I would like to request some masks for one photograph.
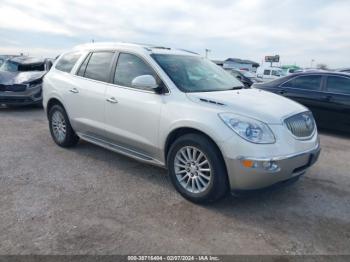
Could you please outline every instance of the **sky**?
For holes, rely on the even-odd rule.
[[[62,52],[82,43],[111,41],[145,43],[191,50],[204,55],[206,48],[210,50],[209,59],[225,59],[230,57],[248,59],[261,63],[266,55],[280,55],[282,64],[295,64],[305,67],[310,67],[313,59],[313,65],[324,63],[331,68],[350,67],[350,0],[152,0],[148,1],[144,0],[76,0],[0,0],[0,54],[15,54],[22,53],[33,56],[54,57]]]

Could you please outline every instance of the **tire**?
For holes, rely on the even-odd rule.
[[[50,132],[53,139],[56,144],[62,147],[66,148],[75,146],[78,142],[79,138],[75,133],[70,124],[69,119],[64,109],[61,105],[55,105],[50,108],[48,118],[49,118],[49,122]]]
[[[171,145],[167,159],[167,165],[170,178],[177,191],[185,198],[195,203],[208,203],[216,201],[223,197],[228,192],[228,184],[227,173],[224,161],[218,148],[214,143],[203,135],[193,134],[187,134],[180,137]]]

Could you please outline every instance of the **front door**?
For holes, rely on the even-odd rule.
[[[107,104],[106,105],[106,136],[118,145],[134,151],[135,152],[153,158],[159,154],[158,139],[158,133],[160,117],[164,96],[156,93],[152,90],[143,89],[139,89],[132,87],[131,83],[134,78],[141,75],[152,75],[160,81],[154,71],[147,62],[134,54],[124,53],[120,53],[118,59],[112,85],[108,86],[106,93]]]

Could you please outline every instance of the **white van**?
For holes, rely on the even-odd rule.
[[[278,67],[267,67],[269,68],[264,68],[262,72],[261,72],[256,76],[263,79],[263,81],[268,81],[273,80],[285,75],[282,69]]]

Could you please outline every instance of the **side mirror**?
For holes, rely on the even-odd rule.
[[[141,75],[134,78],[131,83],[132,87],[144,89],[157,89],[158,87],[156,80],[152,75]]]
[[[240,76],[236,76],[237,79],[241,81],[242,79],[242,77]]]

